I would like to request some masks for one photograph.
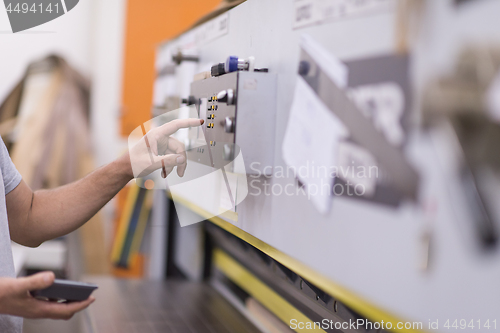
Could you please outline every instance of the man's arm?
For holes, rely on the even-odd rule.
[[[141,166],[141,176],[162,167],[161,161],[169,173],[176,165],[178,175],[182,176],[186,167],[186,157],[183,145],[168,136],[183,128],[198,126],[204,122],[197,119],[184,119],[170,122],[147,133],[148,145],[139,144],[134,147],[125,155],[113,162],[96,170],[82,179],[70,184],[55,189],[34,191],[23,181],[13,190],[7,194],[6,201],[11,239],[20,244],[35,247],[47,240],[62,236],[80,227],[102,208],[123,187],[134,177],[134,173],[131,162]],[[159,156],[157,150],[164,146],[165,155]],[[150,144],[153,149],[153,156],[151,153]],[[151,165],[151,157],[155,161]]]
[[[33,247],[40,245],[44,241],[62,236],[80,227],[94,215],[122,188],[133,178],[128,154],[115,161],[96,170],[82,179],[70,184],[52,190],[41,190],[33,192],[29,186],[22,180],[20,184],[6,196],[7,207],[11,239],[20,244]]]

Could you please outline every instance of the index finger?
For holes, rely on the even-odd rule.
[[[159,127],[158,128],[157,130],[160,135],[163,135],[168,136],[174,133],[178,130],[182,128],[187,128],[199,126],[203,124],[204,120],[203,119],[189,118],[187,119],[177,119],[169,122]]]

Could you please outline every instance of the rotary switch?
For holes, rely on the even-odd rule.
[[[234,146],[231,144],[224,144],[223,151],[223,159],[227,161],[231,161],[234,160],[235,151],[234,150]]]
[[[217,95],[217,101],[220,102],[224,102],[230,105],[234,104],[235,100],[234,91],[233,89],[229,89],[221,91]]]
[[[224,128],[226,133],[234,133],[235,127],[235,122],[233,117],[225,117],[224,122]]]

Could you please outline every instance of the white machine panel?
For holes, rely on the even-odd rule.
[[[260,178],[249,177],[249,195],[237,208],[238,220],[229,222],[299,261],[370,302],[402,318],[423,322],[426,329],[429,322],[440,321],[440,331],[447,320],[500,321],[500,288],[500,246],[485,253],[473,246],[475,235],[462,226],[470,224],[470,208],[455,194],[459,192],[453,147],[448,136],[438,131],[425,132],[420,129],[422,93],[428,81],[450,70],[460,49],[472,39],[488,40],[500,45],[500,1],[468,1],[462,5],[450,0],[421,2],[419,29],[401,38],[400,32],[405,31],[397,10],[398,1],[377,1],[249,0],[224,14],[224,31],[209,41],[196,42],[203,25],[161,46],[158,51],[159,63],[171,63],[171,56],[180,51],[198,55],[197,72],[209,71],[211,65],[223,62],[230,54],[243,57],[255,56],[255,66],[269,68],[269,73],[240,73],[239,95],[235,141],[249,160],[272,164],[273,174],[262,174]],[[377,137],[394,143],[384,148],[390,155],[374,154],[389,170],[400,171],[397,181],[411,189],[406,194],[392,200],[361,200],[345,196],[330,195],[330,209],[321,212],[307,194],[296,190],[300,186],[283,159],[283,145],[299,78],[301,54],[301,39],[304,34],[315,41],[326,56],[337,59],[347,67],[347,81],[343,91],[359,98],[356,107],[362,109],[368,97],[376,93],[399,97],[388,100],[398,101],[404,96],[405,115],[400,118],[404,132],[388,132]],[[357,66],[368,60],[396,56],[406,56],[406,82],[400,93],[393,83],[398,79],[358,77],[353,74],[374,71],[377,67],[367,62],[361,72]],[[347,124],[348,136],[342,136],[340,146],[357,156],[352,147],[366,139]],[[259,83],[256,93],[267,96],[254,98],[251,90],[241,95],[241,78],[253,79],[252,74]],[[391,155],[404,162],[404,170],[396,168],[382,157]],[[277,82],[261,86],[259,80],[260,75],[274,75]],[[268,140],[274,142],[272,150],[263,149]],[[346,5],[329,7],[330,3]],[[316,91],[323,89],[319,81]],[[390,171],[385,179],[392,180]],[[318,131],[323,130],[322,124],[318,124]],[[378,119],[381,127],[385,119]],[[432,250],[427,247],[432,239]],[[390,64],[385,72],[391,72]],[[266,109],[261,109],[264,100]]]

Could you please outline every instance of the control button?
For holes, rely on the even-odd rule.
[[[227,91],[225,90],[222,91],[217,94],[217,97],[218,101],[223,102],[227,101]]]
[[[223,151],[223,156],[224,160],[230,161],[234,160],[234,149],[232,144],[224,144]]]
[[[233,89],[226,89],[228,90],[224,90],[218,93],[217,98],[218,101],[221,102],[225,102],[229,105],[230,105],[234,104],[235,100],[234,93]]]
[[[233,117],[226,117],[224,121],[224,128],[226,133],[233,133],[235,128],[234,119]]]

